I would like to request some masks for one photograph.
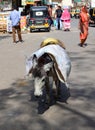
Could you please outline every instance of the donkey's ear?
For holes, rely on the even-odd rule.
[[[50,62],[46,64],[42,67],[44,68],[45,72],[50,71],[50,70],[53,66],[53,62]]]
[[[38,64],[38,60],[36,55],[34,54],[32,59],[33,63],[33,68],[36,68],[34,67]]]

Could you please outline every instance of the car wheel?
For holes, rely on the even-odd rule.
[[[50,28],[48,28],[47,31],[50,32]]]
[[[50,32],[50,28],[48,28],[44,30],[47,32]]]
[[[30,28],[30,32],[33,32],[32,28],[31,30]]]

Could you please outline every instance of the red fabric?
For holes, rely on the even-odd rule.
[[[87,40],[88,32],[88,25],[89,19],[86,8],[84,7],[82,7],[80,15],[80,24],[79,22],[80,26],[80,41],[83,41],[83,39],[85,43],[86,38]]]

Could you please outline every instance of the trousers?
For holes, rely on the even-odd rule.
[[[17,33],[19,42],[20,41],[22,41],[21,30],[20,25],[16,25],[18,26],[13,26],[12,28],[13,38],[13,42],[16,42],[16,31]]]
[[[56,18],[56,29],[60,30],[61,28],[62,30],[62,23],[60,18]]]

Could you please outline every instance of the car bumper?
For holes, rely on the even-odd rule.
[[[29,27],[32,29],[44,29],[49,28],[49,25],[33,25]]]

